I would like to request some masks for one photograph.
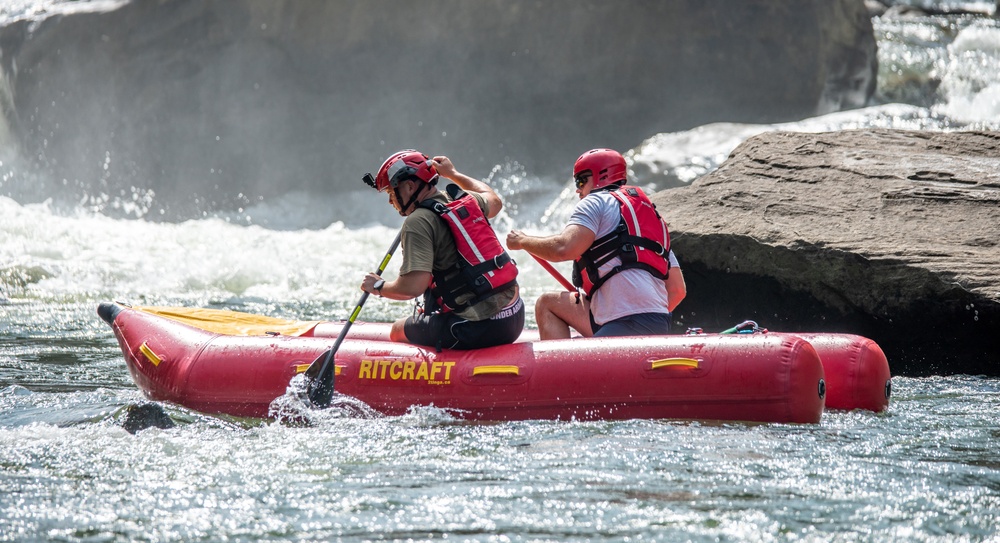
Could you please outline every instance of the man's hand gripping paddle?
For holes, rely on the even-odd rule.
[[[329,407],[334,390],[335,378],[334,356],[360,312],[370,293],[364,292],[347,322],[341,330],[332,348],[326,351],[311,363],[306,372],[308,398],[313,407],[320,408]],[[398,232],[390,248],[381,262],[375,274],[381,276],[393,254],[400,243],[401,236]]]

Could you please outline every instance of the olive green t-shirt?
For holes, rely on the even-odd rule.
[[[402,262],[399,275],[415,271],[430,272],[452,268],[460,258],[452,235],[448,226],[433,211],[423,208],[418,208],[405,219],[401,229]],[[488,319],[498,313],[516,297],[516,284],[472,306],[456,312],[458,316],[473,321]],[[482,196],[476,193],[470,193],[484,213],[488,213],[488,204]],[[444,204],[452,201],[443,191],[439,191],[430,198]],[[469,299],[474,295],[470,294],[458,298],[459,303]]]

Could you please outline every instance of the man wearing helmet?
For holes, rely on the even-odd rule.
[[[524,322],[524,305],[518,294],[516,265],[500,244],[488,221],[499,213],[503,205],[498,195],[486,184],[457,171],[446,156],[429,157],[412,149],[392,154],[382,165],[376,177],[365,175],[365,182],[380,191],[388,193],[390,204],[405,218],[401,231],[402,262],[397,279],[387,282],[374,273],[367,274],[360,287],[363,291],[394,300],[408,300],[423,295],[423,310],[392,324],[390,338],[394,341],[403,341],[438,348],[472,349],[510,343],[520,335]],[[435,186],[441,176],[452,182],[443,193]]]
[[[569,338],[571,327],[584,336],[663,335],[670,331],[670,314],[687,292],[678,263],[670,248],[666,224],[641,189],[625,185],[628,169],[621,153],[608,149],[595,149],[582,154],[574,165],[574,179],[580,199],[565,229],[559,234],[543,237],[533,236],[514,230],[506,239],[509,250],[521,249],[548,261],[574,260],[573,284],[584,289],[585,298],[570,292],[546,293],[539,297],[534,308],[541,339]]]

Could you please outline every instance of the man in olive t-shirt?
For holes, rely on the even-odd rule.
[[[456,307],[441,303],[430,291],[430,285],[446,283],[460,274],[455,264],[463,263],[450,227],[427,204],[431,202],[446,204],[452,201],[452,197],[435,186],[439,176],[447,178],[473,199],[486,219],[495,217],[503,207],[500,198],[488,185],[459,172],[446,156],[437,156],[432,159],[414,150],[397,152],[385,161],[374,181],[375,188],[388,193],[390,204],[405,218],[401,231],[402,263],[397,280],[385,281],[374,273],[367,274],[360,287],[364,291],[395,300],[408,300],[424,295],[424,310],[411,317],[394,321],[390,336],[392,340],[442,348],[471,349],[511,343],[521,334],[524,322],[524,305],[519,296],[516,281],[512,280],[485,294],[461,292],[451,301]],[[487,221],[472,227],[479,236],[495,236]]]

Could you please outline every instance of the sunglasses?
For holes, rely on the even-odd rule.
[[[577,189],[581,189],[592,179],[592,174],[588,173],[574,178],[575,185]]]

